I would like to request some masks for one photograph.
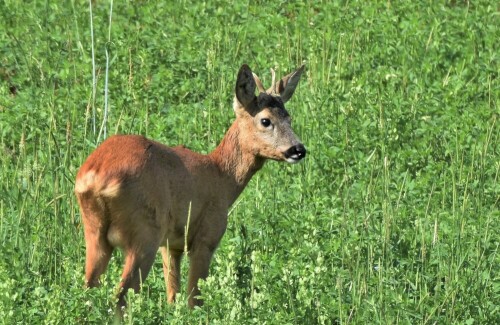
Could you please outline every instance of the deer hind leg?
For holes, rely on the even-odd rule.
[[[135,247],[124,250],[126,255],[124,269],[122,275],[121,288],[118,297],[118,307],[122,307],[126,305],[125,299],[128,289],[132,288],[137,294],[140,290],[140,286],[145,280],[153,264],[159,245],[155,242],[147,242],[146,240],[140,243],[140,247]]]
[[[163,267],[164,275],[167,291],[167,299],[168,303],[174,303],[176,295],[179,291],[180,287],[180,267],[183,254],[184,252],[170,249],[169,251],[166,247],[162,247],[161,250],[163,261]]]
[[[113,248],[107,239],[107,235],[108,223],[105,216],[105,209],[103,203],[89,192],[78,196],[81,209],[86,246],[85,278],[87,287],[96,287],[100,285],[99,278],[105,271],[112,254]]]

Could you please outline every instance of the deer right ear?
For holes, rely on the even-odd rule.
[[[301,76],[304,70],[305,65],[301,65],[297,70],[282,78],[281,80],[277,82],[276,87],[277,91],[285,104],[292,96],[299,82]]]
[[[250,105],[254,100],[256,98],[255,93],[256,85],[253,74],[251,70],[248,65],[244,64],[240,69],[238,73],[235,90],[236,98],[241,105],[247,110],[251,109]]]

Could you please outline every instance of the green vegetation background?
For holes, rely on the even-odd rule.
[[[183,143],[204,154],[215,148],[234,117],[231,106],[236,72],[242,63],[247,63],[269,84],[271,66],[282,76],[306,61],[307,71],[288,108],[294,119],[294,127],[310,152],[303,163],[295,166],[270,162],[253,179],[231,213],[228,230],[213,260],[210,277],[202,284],[205,307],[189,312],[184,292],[175,306],[167,306],[160,257],[156,261],[140,295],[129,294],[130,307],[124,321],[133,324],[184,323],[237,324],[494,324],[500,321],[499,246],[499,184],[500,6],[494,1],[113,1],[92,1],[92,28],[88,1],[0,1],[0,323],[49,324],[112,323],[113,298],[122,267],[122,256],[115,253],[100,289],[83,290],[84,242],[80,217],[73,192],[76,169],[103,138],[100,128],[105,119],[107,135],[118,133],[139,133],[171,145]],[[96,91],[93,97],[92,29],[94,39]],[[104,116],[105,98],[110,109],[107,120]],[[106,67],[108,66],[108,92],[105,96]]]

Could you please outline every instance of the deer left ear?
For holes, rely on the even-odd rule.
[[[292,96],[298,84],[305,67],[305,65],[302,65],[295,71],[291,73],[284,77],[276,83],[275,88],[279,94],[285,104]]]
[[[243,107],[248,110],[251,104],[254,100],[256,96],[255,95],[256,84],[254,78],[253,74],[251,70],[248,65],[244,64],[240,69],[238,73],[236,85],[235,90],[236,97]]]

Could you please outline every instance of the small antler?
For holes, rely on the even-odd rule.
[[[264,87],[261,81],[258,76],[254,73],[253,72],[253,77],[257,87],[259,91],[260,92],[264,92],[264,93],[266,92]]]
[[[272,75],[271,93],[272,95],[276,95],[277,94],[275,80],[275,71],[272,67],[270,70]]]

